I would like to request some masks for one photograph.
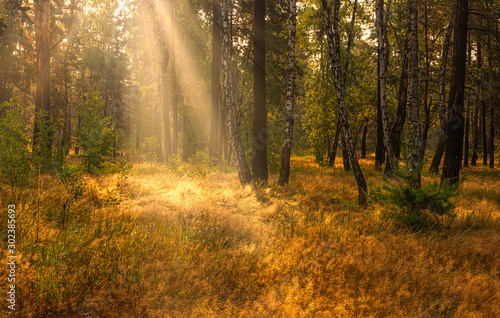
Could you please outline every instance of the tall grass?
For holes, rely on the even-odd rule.
[[[496,192],[500,187],[500,180],[480,167],[465,171],[466,178],[455,201],[457,217],[448,227],[440,231],[415,233],[394,226],[383,204],[372,202],[368,208],[360,208],[356,203],[356,185],[352,174],[343,172],[341,166],[330,169],[315,166],[311,158],[292,158],[292,177],[289,187],[275,186],[277,176],[272,174],[269,186],[240,186],[234,171],[199,162],[192,166],[178,163],[168,168],[154,164],[135,164],[130,172],[85,177],[84,194],[68,203],[67,188],[55,178],[46,175],[31,182],[32,187],[1,188],[1,205],[16,204],[18,221],[19,291],[20,310],[16,312],[17,317],[345,317],[500,317],[500,203]],[[366,160],[361,162],[371,185],[382,183],[381,174],[372,168],[373,162]],[[1,223],[6,224],[7,212],[2,208]],[[0,272],[4,282],[7,268],[2,265]],[[423,174],[424,182],[435,180],[433,176]],[[6,239],[6,227],[0,227],[1,238]],[[7,285],[2,283],[0,292],[5,295]],[[6,306],[1,306],[0,313],[7,315]]]

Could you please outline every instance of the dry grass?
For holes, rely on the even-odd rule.
[[[64,201],[64,189],[52,178],[44,177],[40,198],[36,188],[17,189],[13,196],[7,189],[2,190],[2,206],[16,202],[22,227],[18,239],[21,258],[19,274],[22,279],[19,285],[22,310],[17,317],[374,317],[500,317],[500,171],[478,167],[465,170],[465,179],[455,200],[457,217],[449,228],[439,232],[415,233],[395,228],[385,214],[383,205],[373,201],[368,208],[357,207],[355,182],[351,173],[342,171],[340,161],[334,169],[319,168],[310,158],[293,158],[290,186],[276,187],[277,176],[271,176],[269,187],[240,186],[235,173],[200,165],[177,167],[173,170],[151,164],[136,164],[130,173],[87,178],[86,192],[83,197],[72,203],[68,219],[62,223],[60,210]],[[361,164],[371,188],[383,184],[381,173],[373,170],[373,159],[365,159]],[[437,177],[424,174],[423,179],[427,183]],[[0,275],[5,283],[6,267],[1,267]]]

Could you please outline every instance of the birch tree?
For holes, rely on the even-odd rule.
[[[409,0],[409,15],[410,19],[409,32],[409,141],[408,168],[410,176],[410,185],[414,188],[420,188],[421,182],[419,167],[422,159],[421,154],[420,122],[418,96],[418,71],[419,73],[418,63],[418,0]]]
[[[279,184],[282,185],[289,183],[290,165],[290,160],[293,136],[294,112],[294,104],[295,68],[295,47],[296,25],[297,14],[296,13],[296,0],[290,0],[289,32],[288,47],[287,83],[286,94],[286,115],[285,132],[283,149],[281,161],[281,166],[279,180]]]
[[[346,143],[346,147],[358,188],[358,202],[362,205],[366,205],[366,199],[367,185],[357,159],[352,136],[351,130],[349,125],[345,103],[345,81],[348,67],[351,41],[355,18],[357,4],[357,0],[354,3],[353,12],[346,51],[344,71],[341,70],[340,49],[340,38],[338,29],[340,1],[335,0],[333,26],[330,20],[330,10],[325,0],[321,0],[322,4],[322,13],[325,23],[330,57],[333,63],[331,63],[334,75],[334,80],[339,109],[339,114],[341,122],[341,131],[342,137]]]
[[[230,139],[236,162],[239,180],[242,185],[249,183],[251,181],[252,177],[248,164],[240,137],[239,132],[233,87],[233,83],[231,65],[231,48],[232,44],[230,40],[229,20],[228,13],[228,0],[223,0],[221,13],[223,32],[223,53],[222,60],[224,76],[224,96],[229,118],[228,119]]]

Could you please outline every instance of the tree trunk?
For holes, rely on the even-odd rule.
[[[154,108],[155,128],[155,136],[157,139],[157,144],[156,151],[157,161],[159,162],[163,162],[164,160],[162,145],[161,123],[161,111],[159,106],[155,103]]]
[[[456,0],[455,11],[455,22],[453,61],[449,99],[446,132],[448,137],[446,142],[444,163],[442,180],[449,179],[452,184],[457,183],[459,179],[461,164],[463,145],[464,124],[463,111],[463,103],[464,97],[467,50],[468,7],[468,0]]]
[[[445,128],[446,130],[446,120],[445,89],[446,71],[448,58],[449,48],[451,40],[452,31],[453,31],[454,18],[452,13],[452,17],[449,23],[443,46],[443,49],[441,57],[441,62],[439,78],[439,114],[440,126],[438,144],[436,151],[431,164],[430,171],[432,173],[439,174],[439,168],[444,151],[446,139]]]
[[[329,161],[329,167],[334,167],[335,165],[336,156],[338,147],[339,138],[341,127],[340,116],[337,122],[334,141],[332,146],[332,150],[330,154]]]
[[[171,54],[171,95],[172,117],[172,154],[177,155],[178,149],[178,138],[179,134],[178,119],[178,107],[177,88],[178,90],[177,81],[176,65],[175,42],[175,27],[174,22],[175,12],[174,3],[175,2],[171,1],[171,34],[170,38],[171,46],[170,44]]]
[[[169,52],[169,48],[163,47],[163,54],[161,66],[161,99],[163,110],[164,137],[164,143],[165,157],[163,158],[166,162],[168,160],[171,153],[171,141],[170,118],[170,113],[168,87],[168,74]]]
[[[35,66],[36,80],[35,113],[33,148],[40,150],[43,157],[50,158],[51,154],[52,134],[49,130],[51,115],[50,77],[50,27],[49,23],[50,13],[50,0],[37,0],[35,6],[35,23],[36,45],[36,62]]]
[[[367,158],[366,157],[366,141],[367,131],[367,127],[365,124],[363,131],[362,137],[361,150],[361,159]]]
[[[350,171],[351,169],[351,167],[349,159],[349,152],[348,152],[346,143],[344,139],[342,139],[342,151],[343,163],[344,171]]]
[[[220,72],[221,52],[220,25],[219,0],[213,0],[212,7],[213,14],[212,21],[212,58],[211,81],[211,95],[212,100],[211,109],[211,119],[210,142],[210,157],[214,158],[219,156],[218,137],[219,101],[220,87]]]
[[[493,169],[494,167],[494,131],[494,106],[492,103],[490,106],[490,148],[490,160],[489,167]]]
[[[254,23],[254,57],[253,76],[254,82],[253,86],[254,98],[253,142],[252,157],[252,161],[253,177],[258,180],[267,181],[268,177],[267,156],[267,118],[265,74],[265,61],[266,57],[265,40],[265,0],[255,0]]]
[[[419,167],[422,159],[421,154],[420,121],[419,114],[418,91],[418,75],[419,71],[418,64],[418,0],[409,0],[409,7],[410,22],[409,31],[409,138],[408,142],[409,146],[408,162],[409,162],[410,185],[414,188],[420,188],[421,183]]]
[[[408,36],[409,32],[407,30],[407,34],[404,46],[403,54],[403,58],[401,70],[401,76],[399,86],[398,101],[398,105],[396,113],[396,117],[391,130],[391,141],[394,148],[394,152],[395,158],[400,158],[401,154],[401,137],[405,121],[406,121],[406,113],[408,89]]]
[[[336,92],[339,108],[339,114],[341,122],[341,131],[343,140],[345,140],[347,150],[356,180],[358,187],[358,201],[360,205],[365,205],[366,201],[367,185],[357,159],[347,115],[344,96],[345,88],[345,82],[341,72],[340,49],[340,38],[338,29],[340,0],[335,0],[333,30],[330,20],[330,15],[326,0],[322,0],[322,12],[325,23],[330,55],[332,62],[331,64],[333,69]],[[353,17],[351,24],[352,26],[355,15],[357,1],[355,1],[353,12]],[[345,54],[349,56],[349,44]],[[343,74],[347,74],[347,63]],[[352,32],[349,37],[349,43],[352,36]],[[345,61],[348,61],[347,56]]]
[[[286,93],[286,115],[285,132],[283,150],[282,154],[280,174],[278,183],[282,185],[289,183],[290,166],[290,160],[293,136],[294,112],[294,97],[295,69],[295,46],[296,24],[296,0],[290,0],[289,30],[288,49],[287,84]]]
[[[243,185],[249,183],[252,177],[251,173],[249,169],[243,146],[239,134],[239,128],[237,122],[237,117],[234,97],[231,64],[231,46],[229,30],[228,7],[228,0],[223,0],[223,7],[221,12],[223,31],[223,53],[222,62],[223,60],[225,102],[228,112],[229,132],[233,151],[234,151],[240,182]]]
[[[377,75],[377,140],[375,154],[375,169],[380,170],[384,161],[384,144],[383,137],[384,139],[383,130],[383,126],[381,106],[380,86],[380,79]],[[380,62],[381,61],[377,60],[377,74],[380,74]]]
[[[468,167],[469,161],[469,140],[470,120],[470,96],[468,96],[467,101],[466,121],[465,132],[464,156],[463,167]]]
[[[386,63],[384,43],[384,19],[383,15],[384,11],[384,0],[376,0],[376,21],[378,40],[378,62],[380,66],[378,75],[379,79],[380,112],[382,121],[383,135],[387,152],[385,175],[390,178],[394,177],[395,168],[394,163],[394,154],[392,149],[392,145],[389,132],[389,126],[387,117],[386,94]]]
[[[482,125],[481,123],[482,129],[482,137],[483,143],[482,141],[483,149],[483,165],[486,166],[488,165],[488,148],[487,133],[486,112],[486,104],[485,100],[482,100],[481,102],[482,108],[481,106],[481,111]]]
[[[425,159],[425,152],[427,144],[428,133],[430,126],[430,102],[428,99],[429,75],[430,61],[429,57],[428,38],[428,23],[427,4],[427,0],[424,0],[424,32],[425,54],[425,70],[424,93],[424,114],[425,112],[424,124],[421,147],[421,160]]]
[[[473,131],[472,130],[473,146],[471,164],[471,166],[477,166],[478,151],[479,137],[478,115],[479,113],[479,91],[476,91],[476,95],[474,111],[472,119],[473,121],[472,125]]]

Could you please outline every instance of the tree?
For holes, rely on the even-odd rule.
[[[459,179],[461,165],[463,142],[464,127],[463,108],[464,98],[467,44],[468,12],[468,0],[456,0],[454,15],[454,37],[453,60],[451,78],[452,79],[450,89],[448,105],[447,123],[446,127],[447,139],[445,147],[444,168],[443,166],[442,182],[447,179],[453,184],[458,183]]]
[[[296,12],[296,0],[290,0],[289,32],[288,49],[287,81],[286,104],[286,113],[285,136],[281,161],[281,169],[278,183],[281,185],[288,183],[290,171],[290,158],[292,146],[294,117],[294,104],[295,68],[295,46],[296,24],[297,15]]]
[[[420,124],[418,96],[418,74],[419,70],[418,65],[418,0],[409,0],[409,15],[410,19],[409,32],[409,142],[409,148],[408,161],[411,187],[416,188],[420,188],[421,184],[419,168],[422,159],[421,152]]]
[[[50,9],[50,0],[37,0],[35,6],[35,23],[36,45],[36,63],[35,67],[36,77],[35,116],[33,144],[34,148],[43,147],[40,151],[44,157],[50,157],[51,153],[51,133],[45,134],[41,132],[48,130],[51,120],[51,107],[50,84],[50,41],[49,37],[50,33],[49,25]]]
[[[392,149],[392,145],[389,132],[389,126],[387,117],[386,94],[386,62],[384,40],[384,18],[383,14],[384,8],[384,0],[376,0],[376,21],[378,40],[378,63],[380,66],[378,70],[380,105],[380,112],[382,123],[383,136],[385,141],[385,145],[387,150],[386,167],[385,175],[392,177],[395,171],[394,162],[395,157]]]
[[[219,148],[218,145],[219,138],[218,134],[219,116],[219,106],[220,84],[220,74],[221,52],[220,25],[219,0],[213,0],[212,5],[212,58],[211,81],[211,115],[210,138],[210,157],[217,157]]]
[[[224,75],[224,90],[225,102],[228,112],[229,118],[228,118],[230,138],[232,147],[235,157],[238,173],[239,180],[242,185],[249,183],[251,181],[252,177],[247,161],[242,143],[240,138],[234,96],[232,75],[231,62],[231,47],[229,27],[228,8],[228,0],[223,0],[222,3],[223,8],[221,12],[223,31],[223,54],[222,59]]]
[[[341,70],[340,51],[340,38],[338,28],[340,0],[335,0],[333,24],[330,21],[330,11],[328,6],[326,0],[322,0],[322,12],[325,23],[330,56],[332,63],[331,63],[334,75],[335,86],[339,108],[339,114],[341,122],[341,131],[343,139],[346,143],[346,147],[356,180],[358,188],[358,202],[362,205],[366,204],[366,199],[367,185],[357,159],[351,132],[348,120],[344,97],[345,91],[345,81],[348,67],[350,48],[357,4],[357,0],[354,1],[353,14],[348,39],[344,71]]]
[[[253,75],[254,83],[253,82],[254,101],[253,140],[252,145],[253,149],[252,160],[253,175],[256,180],[267,181],[268,177],[267,156],[267,118],[266,95],[266,82],[265,63],[266,57],[265,34],[265,0],[255,0],[254,21],[254,58]]]
[[[439,172],[439,168],[444,150],[445,145],[446,141],[446,135],[445,131],[446,127],[446,112],[445,89],[446,71],[448,59],[448,55],[452,32],[453,30],[453,15],[448,26],[447,31],[444,42],[441,56],[441,60],[439,78],[439,98],[438,111],[440,124],[439,133],[438,145],[430,167],[430,172],[437,174]]]

